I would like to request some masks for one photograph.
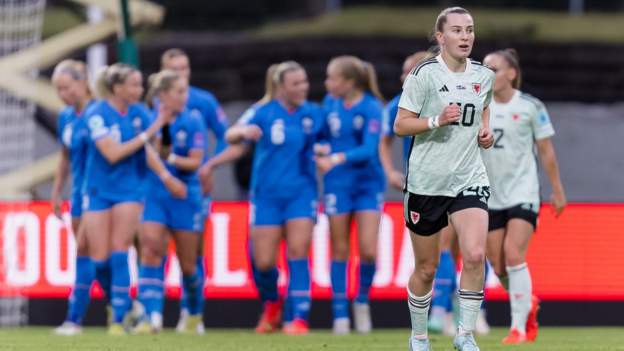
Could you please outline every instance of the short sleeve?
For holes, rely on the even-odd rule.
[[[87,120],[87,126],[89,130],[90,139],[95,142],[100,139],[109,135],[110,133],[110,129],[107,121],[99,112],[95,112],[95,113],[89,116]]]
[[[240,117],[237,121],[235,125],[245,125],[258,124],[258,111],[259,107],[254,105],[246,110]]]
[[[492,97],[493,91],[493,83],[495,75],[492,71],[488,76],[488,78],[486,82],[486,87],[487,89],[483,106],[487,107],[490,105]]]
[[[205,139],[205,127],[202,120],[198,118],[192,118],[190,125],[190,131],[192,136],[190,148],[198,148],[204,150],[206,142]]]
[[[555,134],[549,115],[543,103],[539,101],[536,106],[536,111],[532,117],[531,124],[535,140],[539,140],[551,137]]]
[[[420,114],[424,104],[427,94],[427,75],[425,70],[422,69],[415,72],[417,74],[410,74],[406,79],[403,86],[403,91],[398,105],[399,107],[410,111],[417,114]]]
[[[382,125],[381,127],[382,135],[387,136],[394,136],[393,127],[396,116],[398,106],[393,100],[382,110]]]
[[[58,114],[57,123],[57,139],[62,145],[66,145],[66,143],[64,139],[64,132],[66,121],[64,110]]]

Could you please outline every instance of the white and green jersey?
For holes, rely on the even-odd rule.
[[[406,179],[406,187],[409,192],[421,195],[454,197],[467,188],[474,186],[489,186],[488,178],[479,150],[477,137],[482,123],[483,109],[489,105],[492,94],[493,71],[479,63],[468,58],[464,72],[451,72],[440,56],[420,63],[406,78],[399,103],[399,107],[418,114],[420,118],[430,118],[440,114],[447,105],[454,103],[461,106],[461,117],[458,122],[413,136],[408,161],[408,167]]]
[[[543,103],[539,100],[527,94],[517,91],[508,103],[498,103],[494,100],[490,105],[490,125],[495,137],[495,142],[492,148],[482,151],[482,155],[491,184],[491,196],[489,200],[489,209],[506,209],[524,203],[538,204],[540,200],[539,195],[539,184],[534,141],[554,136],[554,130],[547,111]]]

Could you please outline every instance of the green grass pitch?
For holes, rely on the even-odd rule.
[[[369,335],[334,336],[327,330],[315,330],[308,336],[288,336],[280,334],[268,335],[256,335],[250,330],[230,329],[208,329],[205,336],[189,335],[180,335],[168,330],[162,334],[138,336],[132,335],[117,337],[108,336],[104,328],[86,328],[84,335],[73,337],[52,336],[51,328],[29,327],[17,329],[0,329],[0,350],[35,350],[39,351],[102,350],[159,350],[172,351],[195,350],[244,351],[293,351],[302,350],[317,351],[342,350],[346,351],[373,350],[407,350],[407,339],[410,332],[406,329],[397,329],[377,330]],[[539,351],[549,350],[566,351],[603,351],[624,350],[624,330],[616,328],[541,328],[537,343],[514,346],[503,346],[499,342],[508,330],[495,327],[490,335],[477,338],[482,351],[506,350]],[[452,350],[451,338],[436,336],[432,336],[432,345],[434,351]]]

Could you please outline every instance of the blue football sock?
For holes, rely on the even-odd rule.
[[[155,266],[141,265],[139,269],[138,294],[138,299],[144,307],[145,311],[148,316],[153,312],[163,313],[164,293],[164,286],[163,282],[164,278],[164,271],[161,266]]]
[[[129,292],[130,285],[130,281],[128,261],[128,253],[124,251],[117,251],[112,253],[110,261],[111,261],[112,278],[111,293],[112,294],[111,303],[113,311],[113,323],[121,323],[125,315],[131,306],[131,300]]]
[[[360,281],[358,294],[355,300],[358,303],[369,303],[369,293],[373,280],[376,269],[376,265],[375,262],[360,262],[360,268],[359,281]]]
[[[288,298],[291,300],[293,319],[301,319],[307,321],[309,314],[311,302],[310,291],[310,278],[308,261],[307,257],[302,259],[294,259],[288,260],[290,279],[288,289]]]
[[[450,252],[445,250],[440,253],[440,262],[435,277],[432,303],[432,307],[442,307],[448,310],[450,305],[452,311],[452,299],[454,291],[453,289],[456,276],[455,265],[453,258]]]
[[[346,287],[347,283],[346,279],[347,271],[347,261],[342,261],[332,260],[331,263],[331,272],[330,272],[332,288],[332,302],[333,318],[349,318],[348,301]]]
[[[76,259],[76,274],[74,286],[69,301],[67,320],[80,325],[88,307],[90,299],[90,288],[95,276],[95,268],[93,262],[89,256],[78,256]]]
[[[105,295],[105,298],[109,301],[109,305],[112,298],[111,292],[112,276],[111,260],[108,258],[101,261],[93,261],[95,268],[95,278],[99,283]]]
[[[183,275],[183,286],[187,301],[189,314],[194,315],[201,314],[204,312],[200,308],[201,305],[199,301],[203,299],[203,280],[200,276],[196,270],[195,273],[191,275]]]
[[[279,275],[277,268],[272,268],[265,271],[258,270],[258,275],[257,288],[262,302],[271,301],[277,301],[279,297],[278,292],[277,282]]]
[[[201,286],[199,294],[196,295],[195,303],[199,312],[199,313],[203,313],[204,307],[204,296],[203,291],[205,279],[205,275],[204,256],[198,256],[196,259],[196,271],[200,280],[199,284]]]

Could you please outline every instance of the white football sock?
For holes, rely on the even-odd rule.
[[[410,313],[412,329],[412,337],[419,339],[427,339],[427,334],[428,312],[430,307],[432,295],[432,291],[421,297],[415,296],[407,287],[408,297],[408,306]]]
[[[526,333],[526,320],[531,308],[532,283],[528,267],[526,263],[521,264],[516,266],[506,267],[509,278],[509,291],[511,310],[511,315],[512,319],[511,323],[511,327],[516,329],[521,333]]]

